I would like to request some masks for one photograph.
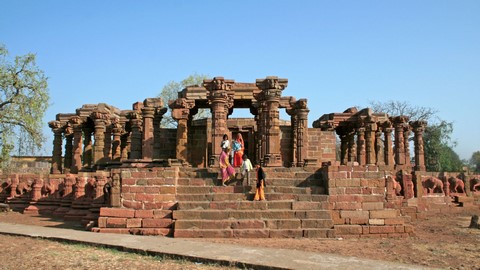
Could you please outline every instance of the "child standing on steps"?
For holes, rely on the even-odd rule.
[[[243,161],[241,167],[242,182],[246,174],[247,180],[247,185],[250,185],[250,178],[249,173],[252,169],[253,171],[253,167],[251,163],[246,154],[243,154],[242,159]]]

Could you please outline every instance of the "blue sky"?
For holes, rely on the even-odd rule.
[[[469,158],[473,152],[480,150],[480,123],[478,117],[480,84],[480,1],[280,1],[255,0],[227,1],[25,1],[2,0],[0,14],[0,42],[6,45],[12,56],[33,52],[37,54],[37,63],[48,76],[52,104],[46,115],[45,122],[53,120],[56,114],[73,112],[84,104],[108,103],[121,109],[129,109],[134,102],[157,96],[165,84],[172,80],[179,81],[193,73],[221,76],[240,82],[253,82],[257,79],[272,75],[290,79],[284,94],[309,99],[309,125],[325,113],[340,112],[351,106],[366,107],[370,101],[407,100],[411,105],[435,108],[440,118],[454,123],[454,139],[459,143],[455,149],[461,158]],[[46,145],[45,155],[51,153],[51,138]],[[50,138],[52,133],[46,125],[45,131]]]

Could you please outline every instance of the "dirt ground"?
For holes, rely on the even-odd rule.
[[[383,260],[448,269],[480,269],[480,229],[468,229],[472,215],[480,215],[480,207],[476,206],[440,214],[428,214],[426,219],[415,222],[415,232],[416,236],[405,239],[366,238],[354,239],[191,239],[197,241],[203,241],[265,247],[291,249],[322,253],[330,253],[379,260]],[[92,252],[92,248],[83,246],[56,243],[51,241],[0,235],[0,250],[8,254],[15,254],[14,259],[17,263],[7,260],[6,264],[0,264],[0,269],[38,269],[38,265],[43,269],[86,269],[93,265],[102,269],[213,269],[232,269],[218,266],[202,265],[181,261],[162,260],[150,257],[98,249]],[[33,217],[12,212],[0,214],[0,222],[16,223],[80,229],[73,223],[66,223],[45,217]]]

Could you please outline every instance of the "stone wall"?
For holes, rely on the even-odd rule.
[[[309,141],[308,150],[308,157],[312,159],[317,159],[317,164],[320,166],[323,162],[328,162],[332,163],[336,161],[336,137],[334,131],[323,131],[319,129],[315,128],[308,128],[308,143]]]
[[[158,153],[158,158],[163,159],[171,158],[175,158],[175,151],[176,143],[177,129],[161,129],[160,134],[160,142],[156,143],[155,148],[155,153]]]
[[[206,126],[199,126],[195,125],[191,127],[192,131],[189,133],[189,137],[188,139],[189,145],[188,149],[190,157],[189,156],[190,164],[194,167],[204,167],[208,165],[208,155],[207,151],[209,143],[209,141],[207,138],[207,130]]]
[[[290,167],[292,164],[293,153],[292,150],[292,140],[291,127],[289,126],[280,126],[281,136],[280,142],[280,146],[281,156],[283,163],[282,165],[286,167]]]
[[[400,208],[392,208],[396,204],[389,204],[387,198],[386,180],[384,171],[379,171],[377,166],[330,166],[323,168],[327,181],[327,188],[332,215],[335,231],[337,237],[406,237],[413,234],[413,227],[410,223],[410,217],[402,216]]]

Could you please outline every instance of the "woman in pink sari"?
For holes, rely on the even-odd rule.
[[[229,156],[231,149],[232,148],[228,147],[221,153],[219,162],[221,171],[222,179],[222,185],[226,187],[226,182],[233,178],[235,174],[235,170],[230,164],[229,160]]]

